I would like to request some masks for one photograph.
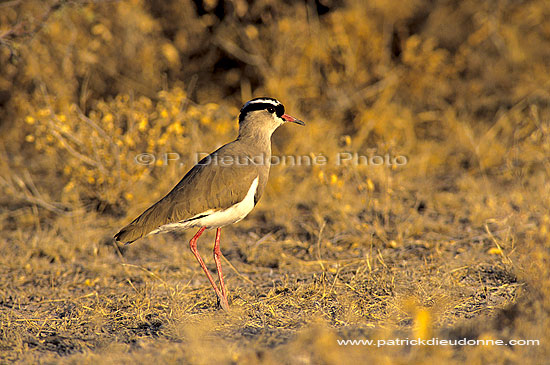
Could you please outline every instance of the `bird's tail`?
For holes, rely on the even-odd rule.
[[[140,238],[145,236],[158,227],[164,222],[164,217],[161,213],[166,209],[158,204],[161,202],[158,203],[152,206],[135,219],[129,224],[121,229],[114,237],[115,240],[126,244],[130,244]]]
[[[128,225],[122,228],[114,237],[115,241],[121,242],[125,244],[129,244],[144,236],[144,231],[141,226],[135,225],[133,222]]]

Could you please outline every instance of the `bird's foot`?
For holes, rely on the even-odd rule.
[[[217,298],[217,307],[219,308],[221,307],[224,311],[229,312],[229,305],[227,299],[228,298],[218,297]]]

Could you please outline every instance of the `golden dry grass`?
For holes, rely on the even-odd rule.
[[[373,361],[379,363],[544,363],[549,355],[550,308],[550,162],[550,48],[549,7],[546,1],[429,2],[312,2],[301,4],[228,2],[134,1],[88,3],[77,1],[52,8],[56,1],[0,3],[0,230],[0,362],[141,363],[151,362],[216,363],[345,363]],[[222,231],[224,269],[232,311],[226,314],[216,308],[215,296],[186,244],[193,232],[153,236],[120,248],[112,241],[112,234],[168,191],[191,166],[196,152],[209,152],[235,137],[238,107],[250,97],[262,95],[278,97],[290,113],[306,121],[307,127],[283,126],[272,138],[275,155],[327,156],[328,164],[312,166],[273,166],[267,191],[254,211],[243,221]],[[338,339],[435,339],[540,340],[540,346],[338,346]],[[407,156],[408,164],[400,166],[337,165],[337,154]],[[212,270],[212,231],[199,240],[199,250]],[[135,157],[146,151],[161,161],[152,165],[136,164]],[[179,153],[180,160],[162,163],[163,153]]]

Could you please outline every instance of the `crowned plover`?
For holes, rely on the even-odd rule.
[[[284,107],[278,100],[266,96],[249,100],[240,110],[239,121],[239,135],[235,140],[221,147],[195,165],[167,195],[122,229],[114,236],[115,240],[128,244],[144,236],[195,227],[201,227],[189,242],[190,248],[202,268],[215,291],[221,306],[226,311],[229,307],[221,267],[220,235],[221,227],[238,222],[248,215],[257,203],[263,193],[269,174],[271,155],[271,135],[278,127],[287,122],[305,125],[302,121],[286,114]],[[197,249],[197,240],[206,228],[217,228],[213,253],[220,285],[219,290]]]

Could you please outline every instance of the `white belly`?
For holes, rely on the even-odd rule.
[[[202,227],[215,228],[238,222],[248,215],[254,207],[254,197],[258,185],[259,177],[256,177],[253,181],[246,195],[242,201],[224,210],[210,210],[196,215],[195,217],[204,216],[198,219],[189,218],[189,220],[180,222],[172,223],[164,225],[150,232],[148,235],[152,234],[161,233],[193,227]]]

